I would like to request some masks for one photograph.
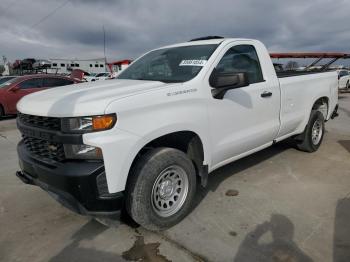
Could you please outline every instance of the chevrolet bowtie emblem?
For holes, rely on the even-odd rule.
[[[53,145],[49,145],[48,147],[49,151],[57,151],[58,147],[57,149],[57,146]]]

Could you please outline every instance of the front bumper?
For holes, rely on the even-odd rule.
[[[101,183],[106,181],[100,178],[105,177],[104,162],[80,161],[67,161],[63,163],[55,163],[57,164],[48,163],[32,157],[22,140],[17,148],[21,170],[15,174],[25,183],[38,186],[49,193],[50,195],[64,206],[77,213],[84,215],[104,215],[116,217],[120,215],[120,211],[124,205],[124,194],[121,192],[110,194],[101,194]]]

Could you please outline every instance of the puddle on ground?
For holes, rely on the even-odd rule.
[[[237,232],[233,231],[230,231],[229,234],[230,235],[234,237],[237,236]]]
[[[238,196],[239,192],[238,190],[231,189],[226,191],[226,196]]]
[[[122,256],[125,260],[130,261],[156,262],[172,262],[169,260],[164,256],[159,253],[159,249],[160,243],[151,243],[145,244],[143,236],[137,236],[134,245],[128,250],[124,252],[123,252]]]

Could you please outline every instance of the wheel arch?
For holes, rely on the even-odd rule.
[[[311,114],[312,110],[317,110],[321,112],[324,116],[325,121],[327,121],[331,115],[330,110],[330,101],[329,97],[325,96],[320,96],[316,98],[315,98],[308,108],[304,109],[306,110],[304,118],[301,122],[296,130],[295,134],[299,135],[303,133],[309,121]]]
[[[310,115],[312,110],[316,110],[320,111],[323,115],[325,119],[325,120],[329,118],[328,117],[330,113],[329,98],[326,96],[322,96],[324,97],[317,98],[314,102],[310,111]]]
[[[205,144],[198,133],[190,130],[182,130],[163,134],[159,136],[147,140],[141,147],[138,151],[133,159],[132,163],[129,170],[128,176],[128,180],[136,163],[145,153],[152,149],[162,147],[168,147],[177,149],[187,154],[193,163],[195,167],[197,175],[200,176],[202,185],[205,186],[207,182],[208,170],[208,166],[205,159]]]

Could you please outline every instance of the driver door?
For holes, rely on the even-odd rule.
[[[225,53],[214,69],[218,73],[246,73],[248,77],[249,85],[242,87],[228,90],[222,99],[210,98],[209,105],[210,130],[211,132],[213,153],[212,156],[212,167],[215,168],[225,164],[245,153],[265,145],[271,143],[278,133],[279,127],[280,93],[278,80],[264,77],[264,73],[261,68],[258,54],[254,45],[241,44],[228,47]]]

